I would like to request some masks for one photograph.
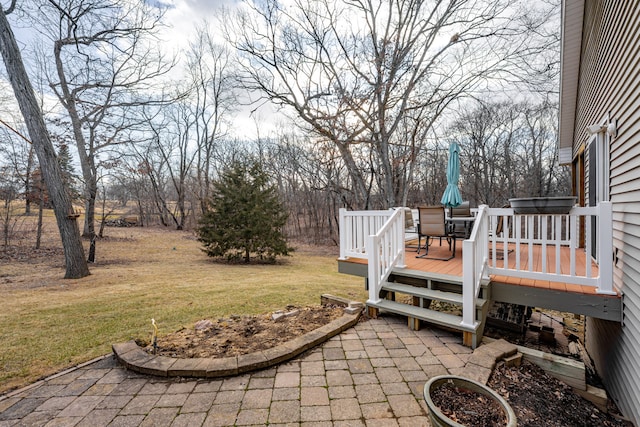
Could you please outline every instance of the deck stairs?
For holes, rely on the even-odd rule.
[[[395,269],[389,277],[387,281],[383,283],[379,295],[380,301],[376,303],[367,302],[369,313],[372,317],[376,317],[380,312],[389,312],[401,315],[407,316],[409,329],[419,330],[422,322],[433,324],[444,328],[463,332],[464,344],[474,348],[480,343],[484,329],[486,316],[489,308],[490,292],[489,282],[482,284],[479,296],[476,301],[476,314],[477,324],[475,328],[470,328],[462,325],[462,279],[457,276],[433,273],[407,269]]]

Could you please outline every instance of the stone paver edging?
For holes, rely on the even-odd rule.
[[[269,349],[239,356],[220,358],[197,358],[185,359],[151,355],[138,346],[133,340],[127,342],[112,345],[113,352],[118,361],[130,370],[145,374],[166,377],[182,377],[211,378],[232,376],[270,367],[291,359],[308,350],[327,341],[334,336],[355,325],[359,319],[363,309],[353,310],[345,309],[345,313],[339,318],[323,326],[285,343]]]
[[[481,345],[474,350],[459,375],[476,381],[486,385],[495,367],[498,362],[517,353],[517,346],[508,342],[503,339],[499,339],[490,343]]]

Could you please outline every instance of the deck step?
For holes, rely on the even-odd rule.
[[[413,286],[399,283],[385,282],[382,286],[382,290],[401,293],[432,300],[436,300],[453,304],[462,305],[462,301],[463,297],[462,294],[429,289],[421,287]],[[476,298],[476,308],[482,308],[488,301],[480,298]]]
[[[413,278],[433,282],[447,283],[462,286],[462,277],[458,276],[417,270],[402,268],[394,268],[392,271],[392,276]],[[481,283],[481,287],[486,287],[490,284],[490,279],[483,279]]]
[[[462,325],[462,317],[450,314],[396,302],[388,300],[381,300],[375,303],[367,301],[367,305],[382,310],[422,320],[431,323],[462,331],[475,332],[480,323],[476,322],[476,327],[469,327]]]
[[[454,275],[442,274],[402,268],[403,269],[397,268],[392,270],[392,274],[403,277],[407,277],[427,280],[453,284],[462,285],[462,278],[458,276]]]

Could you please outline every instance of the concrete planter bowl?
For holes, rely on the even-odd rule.
[[[506,427],[517,427],[517,420],[514,411],[506,401],[501,396],[491,389],[483,384],[463,377],[452,375],[443,375],[432,378],[425,384],[424,391],[424,398],[428,408],[431,425],[435,427],[473,427],[460,424],[444,415],[434,403],[431,397],[432,393],[445,384],[451,384],[458,388],[467,390],[481,394],[497,402],[504,413],[506,418]]]
[[[576,203],[576,196],[568,196],[566,197],[545,197],[523,198],[517,198],[509,199],[510,204],[516,214],[568,214],[571,209]]]

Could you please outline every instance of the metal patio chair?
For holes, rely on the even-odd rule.
[[[444,207],[440,206],[426,206],[418,208],[419,213],[418,234],[418,254],[423,248],[421,245],[422,238],[425,237],[424,254],[415,256],[419,258],[435,259],[447,261],[455,257],[456,243],[455,235],[449,230],[447,226]],[[451,250],[451,256],[447,258],[428,257],[429,244],[429,240],[434,238],[446,238],[449,245],[449,250]]]

